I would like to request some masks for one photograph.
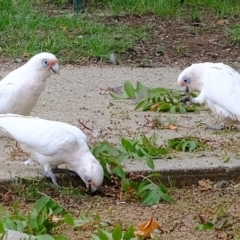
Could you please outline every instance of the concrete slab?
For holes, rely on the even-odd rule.
[[[117,143],[121,135],[128,137],[133,137],[138,135],[142,132],[150,136],[155,132],[158,136],[158,144],[166,144],[167,140],[171,138],[185,136],[197,136],[208,140],[208,144],[212,145],[213,151],[205,151],[193,153],[173,153],[173,159],[165,160],[160,159],[155,161],[156,168],[155,171],[161,172],[165,178],[175,179],[183,183],[191,183],[190,178],[194,181],[199,178],[232,179],[238,179],[239,174],[240,162],[238,159],[238,149],[234,153],[231,151],[223,152],[220,146],[226,144],[226,138],[235,143],[239,141],[239,132],[233,132],[226,135],[214,135],[211,130],[206,130],[202,124],[211,124],[215,122],[214,117],[207,111],[203,111],[199,114],[192,113],[186,114],[175,114],[134,111],[135,103],[130,100],[124,101],[114,100],[108,95],[100,95],[100,88],[107,88],[122,85],[126,79],[134,83],[140,81],[150,87],[157,87],[161,86],[174,89],[178,88],[176,82],[177,77],[181,70],[169,68],[145,68],[101,67],[84,67],[78,68],[69,66],[61,69],[60,76],[53,76],[48,79],[46,88],[32,114],[32,116],[36,116],[47,119],[67,122],[74,125],[78,125],[77,119],[82,119],[91,127],[102,130],[102,138],[95,140],[90,138],[89,141],[106,140],[110,142]],[[28,177],[34,177],[39,176],[39,170],[43,169],[39,166],[28,166],[22,165],[23,158],[13,158],[13,155],[15,143],[4,137],[0,137],[0,180],[12,180],[15,176]],[[179,130],[175,131],[166,129],[151,129],[145,126],[146,118],[157,117],[165,126],[170,119],[175,120],[178,125],[180,125]],[[137,161],[133,161],[125,163],[127,171],[136,172],[149,171],[145,164]],[[231,158],[227,163],[223,163],[222,156],[227,153]],[[0,72],[0,76],[4,77],[8,72]],[[91,135],[86,130],[86,135]]]

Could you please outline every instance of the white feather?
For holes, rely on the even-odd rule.
[[[194,64],[187,68],[181,73],[178,78],[178,84],[182,86],[187,86],[191,90],[196,90],[200,91],[200,95],[192,100],[197,103],[206,103],[213,112],[214,113],[223,120],[228,121],[230,120],[240,122],[240,105],[238,104],[240,100],[240,74],[229,66],[222,63],[200,63],[198,64]],[[191,81],[189,84],[183,81],[187,76]]]
[[[0,113],[14,113],[24,115],[29,115],[36,104],[41,93],[44,89],[46,80],[51,74],[55,73],[59,73],[59,67],[57,58],[53,54],[49,53],[40,53],[31,58],[28,62],[19,68],[11,72],[0,81]],[[49,66],[43,67],[42,63],[46,60],[49,62]]]
[[[61,164],[68,164],[72,170],[78,173],[78,174],[86,184],[88,186],[86,179],[91,179],[92,184],[91,186],[93,191],[102,184],[103,178],[103,170],[100,164],[92,154],[87,144],[87,137],[79,128],[62,122],[52,121],[31,117],[12,114],[0,114],[0,128],[7,132],[11,136],[20,143],[23,148],[34,154],[34,160],[38,161],[44,168],[46,175],[51,177],[52,175],[51,166],[57,166]]]

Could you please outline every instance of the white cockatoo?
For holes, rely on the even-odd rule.
[[[222,63],[213,63],[208,62],[204,63],[193,64],[182,71],[178,77],[177,83],[181,86],[185,86],[187,91],[191,91],[196,90],[200,92],[200,93],[197,97],[193,98],[189,96],[182,99],[182,102],[190,101],[192,103],[200,103],[198,104],[206,103],[215,115],[222,121],[227,124],[238,123],[240,122],[240,105],[238,104],[240,100],[240,74],[229,66]]]
[[[46,83],[46,79],[52,74],[58,74],[60,70],[58,60],[52,53],[42,52],[32,57],[27,63],[15,70],[11,72],[3,78],[0,82],[0,114],[11,113],[19,114],[24,115],[29,115],[36,104],[41,93],[44,89]]]
[[[41,119],[28,116],[24,116],[13,114],[0,114],[0,128],[7,133],[17,141],[18,141],[23,149],[31,153],[34,161],[38,162],[44,169],[46,177],[50,177],[54,185],[58,185],[52,168],[62,164],[68,164],[71,169],[78,174],[85,183],[87,187],[94,191],[102,185],[104,176],[103,169],[101,165],[91,152],[87,144],[87,136],[78,128],[66,123]]]

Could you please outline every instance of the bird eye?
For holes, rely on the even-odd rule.
[[[43,59],[42,65],[45,69],[46,68],[49,66],[49,61],[45,59],[44,61]]]
[[[89,183],[93,182],[92,181],[92,179],[90,177],[86,176],[85,177],[85,181]]]
[[[190,84],[191,83],[191,79],[187,77],[185,77],[183,81],[188,84]]]

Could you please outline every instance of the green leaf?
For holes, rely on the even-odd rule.
[[[26,227],[27,224],[26,221],[15,220],[16,228],[17,226],[17,231],[22,232],[23,232],[25,227]]]
[[[72,216],[73,215],[71,215],[68,213],[63,216],[65,221],[68,225],[74,226],[74,220]]]
[[[104,231],[99,229],[98,232],[98,236],[100,239],[101,240],[109,240],[109,238]]]
[[[113,172],[119,176],[121,178],[125,178],[125,172],[122,167],[123,166],[120,165],[116,166],[113,170]]]
[[[40,212],[44,207],[50,200],[50,198],[46,196],[42,197],[34,204],[34,208],[38,211],[36,212]]]
[[[138,190],[137,194],[139,195],[145,191],[146,191],[150,189],[154,186],[152,183],[146,184],[146,182],[142,182],[143,186],[140,184]]]
[[[120,100],[124,100],[129,98],[129,97],[125,92],[121,95],[113,93],[114,92],[109,92],[110,96],[115,99]]]
[[[37,240],[54,240],[56,239],[51,236],[47,234],[43,234],[45,235],[41,235],[35,236],[35,239]]]
[[[124,178],[122,178],[121,181],[121,187],[126,191],[129,189],[130,185],[130,183],[128,179]]]
[[[190,141],[189,144],[189,150],[190,152],[196,149],[197,145],[194,141]]]
[[[148,96],[152,98],[153,97],[158,97],[158,96],[163,94],[168,93],[168,90],[164,88],[158,87],[160,88],[156,88],[149,90],[149,92]]]
[[[146,193],[142,199],[142,201],[140,201],[144,204],[149,205],[157,204],[160,200],[161,199],[159,195],[156,193],[158,193],[155,189],[153,190],[148,190],[150,191]]]
[[[134,88],[132,84],[129,80],[128,80],[124,82],[124,90],[129,97],[131,99],[135,99],[135,92]]]
[[[15,224],[13,220],[9,219],[6,219],[4,223],[4,228],[13,230],[17,230],[16,224]]]
[[[183,142],[181,145],[182,150],[184,153],[187,147],[188,149],[189,142],[188,140],[187,142]]]
[[[148,97],[148,94],[149,88],[143,85],[139,82],[137,82],[137,86],[136,90],[135,90],[137,94],[136,93],[136,98],[138,101],[144,99]]]
[[[130,225],[127,229],[123,236],[123,240],[132,240],[134,236],[134,226],[132,225]],[[137,238],[135,239],[137,240]]]
[[[113,229],[112,235],[112,239],[115,240],[121,240],[122,238],[122,231],[120,226],[119,225]]]
[[[165,112],[170,110],[171,105],[169,103],[165,103],[161,105],[160,105],[157,110],[157,111],[161,111]]]
[[[176,105],[175,107],[174,105],[170,107],[170,112],[174,114],[176,113]]]
[[[101,239],[97,236],[93,234],[92,235],[92,239],[95,240],[99,240]]]
[[[154,163],[152,158],[148,156],[146,156],[147,158],[147,166],[152,169],[156,168],[155,167]]]
[[[134,147],[130,141],[128,139],[122,138],[121,140],[121,144],[126,151],[129,152],[134,152],[135,151]]]
[[[178,111],[182,114],[185,114],[186,113],[186,109],[181,103],[180,105],[180,111]]]
[[[152,173],[148,175],[147,178],[160,178],[161,176],[161,174],[159,173]]]
[[[203,230],[213,230],[214,228],[214,224],[210,222],[207,222],[203,224]]]
[[[67,236],[63,235],[56,235],[58,236],[55,235],[53,236],[55,240],[68,240],[69,238]]]
[[[4,228],[3,223],[4,222],[0,221],[0,232],[1,234],[5,233],[5,229]]]
[[[142,108],[143,108],[143,107],[148,101],[148,99],[142,99],[136,106],[134,109],[134,110],[138,110]]]

